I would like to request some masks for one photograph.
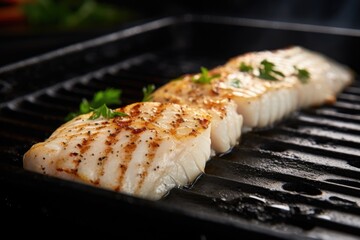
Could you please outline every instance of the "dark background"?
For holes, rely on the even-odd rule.
[[[124,8],[129,9],[137,14],[134,18],[130,20],[108,25],[97,24],[91,28],[91,26],[68,29],[60,29],[56,27],[48,26],[44,27],[30,26],[26,21],[5,23],[0,24],[0,67],[15,62],[74,43],[79,42],[123,28],[129,25],[133,25],[151,19],[171,15],[178,15],[186,13],[191,13],[232,16],[247,18],[318,25],[335,27],[360,29],[360,1],[354,0],[318,0],[314,1],[308,0],[241,0],[237,1],[233,0],[209,1],[167,1],[154,0],[150,1],[97,1],[103,3],[109,3],[119,8]],[[10,5],[11,0],[0,0],[0,6],[4,9]]]

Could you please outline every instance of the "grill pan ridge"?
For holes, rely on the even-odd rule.
[[[278,48],[295,44],[321,52],[352,67],[356,72],[355,57],[359,51],[359,35],[355,31],[313,27],[304,25],[293,28],[290,23],[280,25],[272,22],[222,17],[185,15],[154,20],[125,29],[113,34],[58,50],[54,52],[0,69],[0,209],[2,216],[9,225],[27,224],[31,218],[39,218],[42,223],[50,226],[55,222],[63,220],[81,226],[109,224],[125,226],[135,224],[144,230],[137,235],[153,234],[157,236],[173,233],[190,238],[208,239],[239,234],[256,239],[355,239],[360,237],[360,84],[357,80],[341,94],[335,104],[300,111],[270,128],[257,130],[243,135],[240,144],[228,153],[213,157],[207,164],[205,172],[193,185],[174,189],[160,201],[154,202],[33,173],[22,170],[22,156],[32,144],[45,140],[62,122],[67,113],[76,109],[82,98],[90,98],[97,91],[110,87],[123,89],[123,105],[142,100],[141,91],[143,86],[153,83],[158,87],[171,79],[186,73],[197,72],[200,66],[213,67],[226,61],[229,57],[249,51]],[[152,228],[150,222],[158,224],[159,230]],[[68,217],[76,212],[76,219]],[[100,224],[96,219],[102,219]]]

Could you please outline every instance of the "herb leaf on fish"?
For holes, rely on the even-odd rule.
[[[261,65],[259,69],[259,75],[258,77],[263,79],[266,80],[275,81],[279,80],[278,77],[284,77],[285,75],[281,72],[274,69],[275,65],[275,64],[264,59],[260,64]]]
[[[115,111],[107,107],[106,104],[104,104],[99,107],[100,108],[93,109],[93,113],[89,119],[92,120],[96,119],[102,116],[102,117],[107,118],[113,118],[117,116],[124,117],[124,116],[128,116],[126,113],[120,112]]]
[[[235,88],[240,88],[241,86],[241,81],[238,79],[236,78],[231,81],[231,86]]]
[[[65,121],[68,121],[82,114],[85,114],[95,110],[99,108],[103,108],[102,112],[104,109],[103,105],[107,106],[105,105],[121,104],[121,100],[120,99],[122,91],[118,89],[109,88],[103,91],[99,91],[94,94],[93,98],[90,102],[86,99],[83,99],[79,106],[79,110],[76,112],[69,113],[65,119]],[[111,114],[109,115],[107,116],[111,116]]]
[[[155,89],[155,85],[154,84],[151,84],[147,85],[148,86],[142,88],[143,96],[142,102],[148,102],[152,101],[153,97],[153,93]]]
[[[296,67],[295,65],[294,67],[297,72],[295,73],[298,78],[300,82],[304,84],[307,83],[310,77],[310,73],[305,69],[301,69]]]
[[[245,62],[241,62],[240,66],[239,68],[241,72],[249,72],[253,71],[253,67],[244,63]]]
[[[211,83],[211,81],[215,78],[221,77],[220,76],[220,74],[210,75],[209,74],[209,70],[207,68],[203,67],[201,67],[201,74],[193,77],[192,80],[193,82],[201,84],[207,84]]]

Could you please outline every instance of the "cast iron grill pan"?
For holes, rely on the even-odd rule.
[[[230,57],[246,51],[268,49],[297,44],[325,53],[351,66],[355,65],[351,54],[359,50],[355,44],[358,40],[357,32],[304,26],[300,29],[287,24],[218,17],[188,16],[161,19],[130,27],[114,34],[66,48],[43,56],[5,67],[0,70],[1,95],[0,116],[0,209],[3,217],[10,226],[30,223],[31,219],[38,218],[41,224],[50,227],[59,222],[83,227],[117,225],[122,231],[132,224],[144,230],[133,234],[141,236],[172,236],[167,234],[192,238],[207,238],[233,236],[246,236],[256,239],[318,239],[333,239],[358,238],[360,234],[360,85],[357,80],[341,94],[335,104],[301,111],[267,129],[259,129],[242,136],[241,143],[228,153],[214,157],[208,163],[204,174],[192,185],[173,190],[160,201],[153,202],[29,172],[22,170],[22,156],[31,145],[48,137],[63,121],[68,112],[75,110],[82,98],[91,98],[95,92],[110,87],[123,89],[123,105],[142,100],[141,88],[150,83],[160,86],[169,80],[185,73],[197,72],[200,66],[213,67],[224,62]],[[344,50],[340,52],[329,51],[326,44],[318,45],[324,39],[338,45]],[[264,41],[271,34],[273,40]],[[96,230],[105,232],[104,227]]]

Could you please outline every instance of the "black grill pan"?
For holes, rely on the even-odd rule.
[[[67,113],[76,109],[82,98],[90,98],[96,91],[111,87],[123,89],[123,105],[142,100],[141,88],[150,83],[160,86],[169,80],[185,73],[197,72],[200,66],[213,67],[223,63],[230,57],[249,51],[280,48],[292,45],[300,45],[325,54],[359,71],[355,56],[359,56],[360,31],[356,30],[266,21],[210,16],[185,15],[177,17],[168,17],[137,24],[111,34],[4,67],[0,69],[0,216],[6,222],[5,229],[22,226],[45,226],[49,229],[58,230],[59,224],[80,232],[93,233],[111,233],[121,236],[128,235],[132,237],[181,237],[191,239],[214,239],[218,237],[240,237],[256,239],[355,239],[360,237],[360,85],[357,80],[341,94],[335,104],[301,111],[268,129],[257,130],[243,135],[241,143],[229,153],[214,157],[208,162],[205,173],[191,186],[174,189],[160,201],[154,202],[33,173],[22,170],[22,156],[32,144],[45,140],[62,122]],[[129,233],[131,226],[135,226],[139,231]]]

